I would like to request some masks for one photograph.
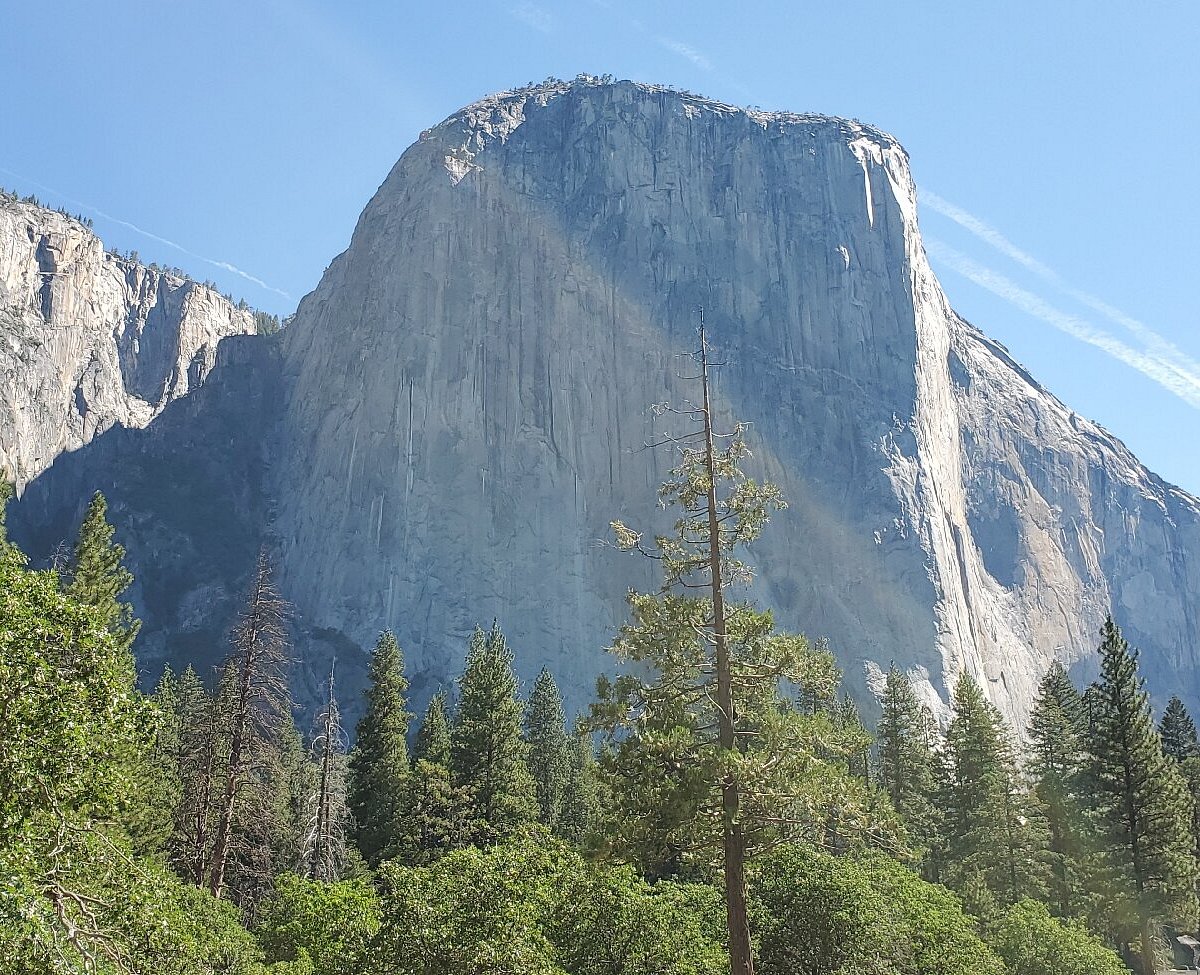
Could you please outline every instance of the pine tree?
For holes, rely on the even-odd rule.
[[[1085,725],[1083,701],[1061,664],[1055,660],[1040,683],[1038,696],[1031,711],[1028,730],[1028,769],[1049,830],[1050,902],[1057,914],[1066,917],[1083,914],[1091,852],[1087,842],[1082,776],[1085,760],[1082,741]]]
[[[291,702],[284,670],[288,661],[285,625],[286,605],[272,583],[270,564],[264,552],[259,557],[245,607],[233,631],[232,649],[223,666],[219,708],[227,729],[227,746],[220,755],[223,780],[216,801],[216,821],[208,879],[209,891],[219,899],[226,893],[226,874],[233,849],[237,821],[246,797],[254,805],[262,805],[254,790],[248,788],[280,742],[282,732],[291,729]],[[263,810],[252,808],[250,816],[242,821],[257,827],[255,816]],[[248,846],[256,848],[260,845],[249,840]]]
[[[525,717],[525,733],[529,748],[527,765],[534,780],[540,811],[540,821],[555,829],[560,819],[572,761],[572,751],[566,728],[566,719],[561,696],[550,672],[544,668],[535,682]]]
[[[470,640],[463,674],[459,679],[459,700],[451,726],[451,771],[454,784],[469,791],[471,828],[478,843],[487,844],[507,836],[520,824],[536,820],[538,811],[533,782],[526,764],[527,746],[521,735],[523,707],[517,697],[518,683],[513,667],[513,656],[496,622],[488,634],[477,627]]]
[[[668,870],[699,861],[723,874],[731,972],[735,975],[753,975],[754,967],[746,888],[746,864],[757,849],[799,838],[814,840],[827,821],[831,794],[838,794],[843,814],[870,798],[867,789],[845,771],[844,758],[862,745],[860,740],[845,740],[828,714],[805,710],[804,701],[832,699],[839,681],[831,656],[798,635],[776,633],[771,615],[729,601],[729,586],[750,579],[751,570],[736,551],[759,536],[771,512],[786,507],[776,486],[754,482],[740,466],[749,453],[740,423],[727,435],[716,431],[709,381],[709,352],[703,327],[695,360],[699,373],[699,403],[681,411],[662,406],[655,411],[689,418],[693,431],[661,441],[678,452],[678,462],[659,492],[660,505],[677,509],[673,530],[645,542],[642,534],[615,520],[612,525],[618,548],[654,558],[663,568],[663,583],[655,593],[629,593],[632,618],[611,648],[626,670],[614,680],[600,679],[590,721],[613,746],[602,762],[612,786],[610,841],[649,866]]]
[[[848,742],[855,743],[842,756],[849,774],[856,777],[869,784],[871,780],[870,758],[872,739],[863,722],[857,705],[849,695],[844,695],[836,704],[832,717],[839,730],[840,735]]]
[[[934,791],[933,716],[917,697],[910,678],[893,663],[889,669],[880,701],[882,712],[876,733],[877,783],[886,793],[904,825],[919,860],[923,863],[927,874],[937,872],[931,857],[936,828],[935,811],[932,801]]]
[[[414,762],[423,760],[449,768],[450,764],[450,723],[446,693],[440,690],[431,699],[419,727],[414,745]]]
[[[601,800],[599,775],[591,733],[580,723],[575,729],[569,741],[569,762],[558,829],[559,834],[569,841],[582,844],[598,817]]]
[[[1189,757],[1200,754],[1196,726],[1178,695],[1173,695],[1165,710],[1159,726],[1159,731],[1164,753],[1179,762],[1183,762]]]
[[[1091,730],[1086,743],[1088,754],[1088,787],[1100,836],[1101,850],[1121,898],[1115,919],[1122,939],[1139,946],[1143,975],[1154,975],[1157,927],[1165,921],[1192,922],[1196,914],[1194,882],[1196,869],[1190,825],[1194,808],[1176,763],[1165,756],[1139,672],[1137,656],[1109,616],[1101,629],[1101,672],[1091,694]]]
[[[401,824],[400,856],[410,864],[428,864],[443,854],[468,842],[467,820],[469,797],[468,791],[452,784],[450,768],[450,726],[445,692],[438,692],[430,701],[418,730],[414,745],[412,770],[409,777]]]
[[[103,495],[97,491],[88,506],[68,568],[69,583],[66,588],[69,595],[83,604],[97,608],[108,622],[108,626],[122,648],[129,649],[139,630],[140,622],[133,617],[132,606],[118,599],[133,582],[133,576],[123,565],[125,549],[113,541],[114,528],[106,520],[107,503]]]
[[[979,685],[966,673],[959,678],[952,699],[952,719],[945,736],[940,788],[946,861],[944,882],[963,893],[974,884],[982,882],[998,905],[1009,906],[1026,897],[1038,898],[1044,892],[1047,878],[1044,857],[1046,838],[1022,782],[1010,736],[998,711],[985,699]]]
[[[357,726],[355,746],[350,758],[348,804],[354,823],[353,836],[356,847],[370,866],[375,867],[384,859],[395,854],[400,835],[405,793],[409,775],[407,736],[411,716],[406,707],[407,684],[402,653],[393,634],[386,630],[379,638],[370,663],[366,710]]]
[[[148,701],[143,732],[146,746],[135,761],[131,776],[129,799],[122,822],[136,852],[143,855],[164,853],[171,846],[174,830],[174,813],[182,798],[182,785],[177,758],[180,734],[178,707],[179,680],[167,666]]]

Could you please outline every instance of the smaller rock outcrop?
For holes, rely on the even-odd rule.
[[[106,252],[102,241],[76,218],[0,193],[0,470],[21,489],[63,453],[77,449],[111,427],[144,428],[171,402],[201,383],[215,364],[217,343],[224,337],[255,332],[253,312],[239,308],[210,288],[173,273],[145,267],[133,259]]]

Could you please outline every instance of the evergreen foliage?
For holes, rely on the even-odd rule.
[[[626,868],[587,864],[578,854],[541,832],[514,838],[481,850],[473,847],[453,852],[430,867],[411,868],[390,862],[381,869],[382,921],[366,972],[370,975],[424,975],[428,973],[515,973],[539,975],[715,975],[725,965],[719,931],[713,923],[718,895],[715,890],[668,883],[647,884]]]
[[[496,622],[488,633],[477,627],[470,640],[463,673],[459,680],[459,699],[451,727],[451,772],[454,785],[467,791],[470,835],[482,845],[511,834],[519,825],[536,820],[538,813],[535,786],[526,764],[528,747],[522,736],[523,707],[517,696],[518,682],[513,667],[513,656]]]
[[[12,548],[7,536],[7,527],[6,520],[8,504],[14,494],[14,487],[7,479],[7,475],[0,470],[0,557]]]
[[[468,841],[469,792],[452,782],[450,767],[450,726],[445,693],[439,691],[430,701],[420,724],[414,745],[412,769],[409,775],[401,824],[400,855],[408,864],[431,863],[447,851],[465,845]]]
[[[357,726],[357,740],[350,758],[348,804],[354,823],[354,838],[357,848],[369,865],[374,866],[393,853],[400,839],[402,814],[409,775],[407,736],[411,716],[406,707],[407,680],[404,675],[402,654],[393,634],[386,630],[379,638],[371,659],[366,710]]]
[[[450,764],[450,721],[446,694],[440,691],[431,698],[418,730],[414,746],[414,761],[424,760],[448,768]]]
[[[1159,726],[1159,732],[1164,753],[1169,757],[1181,763],[1194,756],[1200,755],[1200,746],[1198,742],[1196,726],[1178,695],[1172,695],[1165,710]]]
[[[943,882],[966,896],[968,907],[985,916],[997,905],[1010,905],[1028,896],[1041,896],[1046,889],[1047,871],[1045,860],[1046,836],[1020,774],[1013,744],[999,712],[985,699],[979,686],[968,674],[961,675],[952,698],[952,719],[947,729],[939,772],[939,803],[943,816],[942,840],[944,848]]]
[[[567,778],[563,796],[562,809],[558,824],[559,835],[579,845],[587,840],[593,827],[599,820],[602,804],[601,785],[592,736],[581,722],[576,728],[569,742]]]
[[[1091,729],[1088,738],[1088,788],[1092,798],[1099,848],[1108,876],[1108,922],[1120,940],[1137,945],[1144,975],[1153,975],[1158,925],[1172,920],[1185,925],[1196,918],[1194,840],[1190,830],[1194,807],[1177,764],[1163,754],[1162,742],[1155,728],[1135,653],[1110,617],[1101,629],[1101,672],[1091,695]]]
[[[788,844],[766,855],[754,869],[751,885],[753,916],[758,937],[760,970],[766,975],[831,975],[835,973],[877,972],[889,975],[1002,975],[1005,969],[978,936],[973,920],[965,915],[959,901],[945,889],[925,882],[893,861],[880,857],[836,857],[809,847]]]
[[[1062,665],[1055,661],[1040,683],[1038,696],[1031,711],[1028,732],[1028,768],[1048,829],[1049,896],[1056,913],[1063,917],[1080,916],[1086,909],[1086,893],[1090,885],[1092,851],[1088,842],[1089,829],[1086,820],[1086,788],[1083,778],[1085,763],[1083,740],[1085,732],[1082,699]]]
[[[529,748],[527,764],[534,783],[540,811],[539,820],[551,828],[556,828],[562,818],[563,806],[571,774],[572,748],[567,732],[562,697],[548,669],[543,669],[535,682],[525,715],[525,735]]]
[[[1128,970],[1114,952],[1106,947],[1078,921],[1061,921],[1053,917],[1045,905],[1031,900],[1023,900],[1010,907],[988,933],[988,942],[1003,960],[1009,972],[1024,975],[1127,975]]]
[[[919,702],[909,677],[892,664],[886,678],[880,702],[882,712],[877,729],[876,759],[877,763],[876,778],[902,822],[919,861],[930,867],[929,856],[937,831],[936,811],[932,799],[934,792],[933,770],[934,766],[933,747],[935,723],[930,710]]]
[[[134,578],[123,564],[125,549],[113,541],[114,527],[106,521],[107,504],[103,494],[96,492],[87,508],[69,564],[67,592],[78,602],[96,608],[121,647],[127,649],[131,646],[140,628],[140,622],[134,618],[131,604],[119,602]]]

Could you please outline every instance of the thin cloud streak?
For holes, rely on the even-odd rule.
[[[522,2],[513,7],[509,8],[509,13],[514,17],[536,31],[546,34],[552,33],[554,26],[554,19],[548,11],[527,0]]]
[[[686,59],[699,68],[705,71],[711,71],[713,66],[710,60],[702,52],[683,42],[675,39],[664,37],[658,37],[658,43],[664,48]]]
[[[1076,301],[1125,329],[1144,343],[1156,355],[1185,373],[1200,374],[1200,363],[1169,340],[1144,323],[1098,298],[1066,283],[1057,272],[1019,247],[1003,234],[977,217],[931,191],[922,190],[919,195],[920,201],[934,211],[956,223],[1000,253],[1011,259]]]
[[[1088,322],[1054,307],[1001,274],[984,266],[937,239],[926,238],[926,250],[934,257],[952,270],[1031,316],[1077,339],[1100,349],[1115,359],[1133,368],[1195,408],[1200,409],[1200,373],[1181,368],[1178,363],[1166,361],[1154,352],[1138,350]]]
[[[0,168],[1,172],[48,192],[68,203],[94,214],[103,219],[133,231],[140,235],[172,248],[190,257],[236,275],[263,289],[279,295],[290,301],[294,300],[290,294],[273,286],[228,262],[205,257],[171,240],[146,230],[131,222],[112,216],[99,208],[73,198],[39,182],[23,177],[9,169]]]

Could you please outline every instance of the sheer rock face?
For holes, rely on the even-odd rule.
[[[722,360],[717,390],[723,417],[752,421],[756,472],[779,482],[791,502],[753,550],[759,573],[751,596],[775,609],[779,624],[829,638],[853,686],[865,691],[894,660],[912,672],[936,706],[956,673],[972,672],[1010,717],[1023,716],[1052,657],[1088,668],[1099,625],[1109,606],[1143,653],[1159,694],[1197,688],[1198,502],[1147,473],[1118,441],[1053,400],[998,347],[953,314],[923,255],[906,155],[893,139],[865,125],[830,118],[757,113],[646,85],[568,83],[502,94],[473,105],[428,132],[403,156],[362,215],[349,250],[336,259],[285,335],[278,521],[283,583],[310,633],[366,645],[383,626],[396,629],[419,687],[447,682],[457,670],[469,627],[499,617],[528,676],[546,663],[579,705],[607,660],[601,649],[623,619],[626,587],[652,583],[652,570],[604,546],[613,517],[653,533],[673,520],[654,503],[671,455],[642,445],[687,427],[649,414],[649,404],[698,397],[681,352],[693,348],[700,306]]]
[[[254,332],[253,316],[204,286],[106,252],[100,240],[78,220],[0,195],[0,469],[21,488],[48,467],[64,452],[75,450],[115,424],[128,428],[144,428],[171,402],[202,382],[214,363],[218,341],[225,336]]]
[[[485,99],[428,131],[406,152],[363,213],[352,240],[280,338],[227,341],[210,381],[141,431],[111,431],[36,478],[12,518],[17,539],[42,557],[72,528],[92,487],[104,486],[138,577],[145,652],[180,664],[222,652],[222,636],[259,543],[276,552],[283,592],[296,606],[297,651],[313,689],[336,653],[349,699],[379,630],[391,626],[404,647],[417,702],[458,674],[470,629],[499,617],[526,678],[549,665],[574,707],[585,706],[625,612],[625,590],[655,585],[655,568],[606,545],[613,518],[654,535],[675,519],[655,505],[672,454],[642,445],[690,431],[680,417],[651,415],[650,404],[698,399],[690,361],[701,306],[720,366],[715,391],[721,422],[750,421],[754,474],[778,481],[790,502],[750,552],[759,570],[749,597],[773,609],[780,625],[829,639],[853,688],[864,699],[893,660],[909,671],[938,710],[955,675],[969,671],[1012,719],[1023,719],[1045,666],[1056,656],[1090,678],[1099,624],[1110,609],[1136,645],[1157,695],[1178,691],[1199,706],[1200,506],[1147,472],[1120,443],[1049,396],[1000,348],[954,314],[924,258],[906,154],[890,136],[845,119],[750,112],[647,85],[549,84]],[[96,241],[68,220],[32,242],[10,207],[0,207],[0,367],[4,372],[0,459],[28,478],[106,423],[143,424],[194,381],[218,335],[250,327],[210,294],[104,256]],[[160,342],[153,308],[180,308]]]

